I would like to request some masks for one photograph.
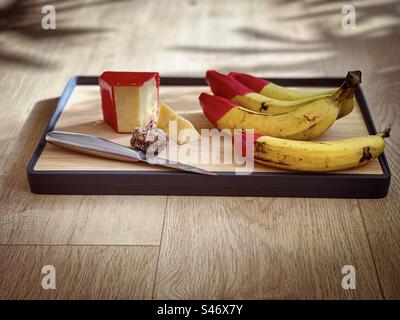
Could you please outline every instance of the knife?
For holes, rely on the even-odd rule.
[[[49,143],[73,151],[92,155],[104,158],[123,161],[134,162],[145,162],[154,165],[162,166],[195,173],[199,174],[216,175],[215,173],[189,165],[177,162],[172,162],[155,156],[150,159],[146,159],[146,155],[143,151],[129,148],[119,144],[95,136],[77,133],[57,131],[51,131],[46,135],[45,140]]]

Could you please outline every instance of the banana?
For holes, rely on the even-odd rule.
[[[299,90],[288,89],[288,88],[278,85],[267,80],[253,76],[248,74],[235,72],[230,72],[227,76],[233,77],[247,87],[256,92],[267,97],[273,98],[279,100],[298,100],[312,97],[327,94],[331,94],[336,91],[335,89],[326,91],[325,92],[315,93],[304,92]]]
[[[361,75],[356,72],[349,72],[344,83],[336,91],[331,97],[335,101],[340,105],[339,114],[341,113],[348,114],[353,109],[354,105],[354,98],[349,99],[349,97],[353,97],[353,93],[355,89],[359,84]],[[330,127],[339,116],[338,115],[335,110],[331,109],[330,114],[325,117],[316,125],[298,134],[292,136],[288,136],[287,139],[298,140],[312,140],[319,137],[330,128]],[[353,101],[353,104],[350,102]]]
[[[335,105],[329,109],[325,116],[316,124],[309,128],[303,131],[296,134],[287,136],[286,139],[299,140],[312,140],[318,138],[324,134],[333,124],[336,120],[338,116],[339,111],[339,107]],[[328,97],[328,101],[332,103],[329,99]]]
[[[306,102],[303,100],[296,100],[302,102],[295,106],[287,104],[285,105],[286,109],[281,108],[279,113],[271,113],[252,111],[253,110],[259,110],[261,104],[261,109],[266,100],[259,99],[259,94],[247,90],[251,90],[231,78],[210,69],[207,73],[206,79],[215,94],[223,96],[228,99],[218,99],[215,97],[204,95],[199,97],[205,114],[210,119],[210,114],[221,111],[223,113],[218,115],[212,122],[220,129],[224,128],[233,129],[239,128],[244,129],[253,129],[262,134],[296,140],[311,140],[319,137],[328,130],[337,118],[342,109],[342,106],[347,104],[348,98],[353,95],[361,80],[361,73],[357,71],[353,72],[349,72],[344,83],[333,94],[316,96]],[[278,104],[274,107],[282,107],[282,104]],[[283,102],[281,101],[275,100],[275,102]]]
[[[231,72],[227,75],[234,78],[247,87],[255,92],[267,97],[272,98],[279,100],[286,100],[293,101],[313,98],[314,97],[318,97],[329,94],[333,94],[337,89],[330,90],[323,92],[317,93],[313,93],[305,92],[298,90],[289,89],[266,80],[261,78],[255,77],[251,75],[243,73]],[[355,92],[351,93],[343,99],[340,112],[339,111],[338,119],[343,117],[349,114],[354,108],[355,102],[354,93]]]
[[[206,117],[219,129],[251,129],[260,134],[282,138],[289,138],[306,139],[310,138],[301,134],[315,127],[319,128],[312,137],[319,136],[328,129],[335,120],[339,111],[339,99],[343,94],[338,91],[337,96],[320,99],[311,102],[284,114],[270,115],[245,109],[222,97],[202,93],[199,98],[201,106]]]
[[[255,161],[266,165],[289,170],[320,172],[326,172],[343,170],[364,165],[373,159],[378,157],[383,153],[385,144],[384,139],[389,136],[390,128],[379,134],[360,137],[356,137],[335,141],[301,141],[289,140],[266,136],[255,136],[254,147],[254,155]]]
[[[341,104],[341,108],[339,112],[338,119],[342,118],[351,113],[353,110],[355,106],[355,98],[354,93],[349,93],[348,95],[344,97]]]
[[[321,94],[290,101],[288,100],[279,100],[269,97],[263,95],[254,91],[232,77],[220,73],[214,70],[208,70],[206,74],[206,81],[215,95],[223,97],[243,107],[256,112],[262,112],[266,114],[273,115],[286,113],[291,111],[295,108],[300,107],[313,101],[332,95],[332,92],[323,93]]]

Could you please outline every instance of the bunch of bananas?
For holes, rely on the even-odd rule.
[[[208,70],[206,76],[206,80],[214,95],[202,93],[199,98],[205,116],[219,129],[252,129],[256,132],[254,141],[254,157],[257,162],[276,167],[301,171],[314,171],[318,172],[343,170],[365,164],[382,153],[384,148],[384,138],[389,136],[389,130],[377,135],[358,137],[336,141],[308,141],[318,138],[329,129],[336,120],[349,114],[353,110],[355,103],[354,93],[361,82],[361,71],[350,71],[343,83],[338,89],[317,93],[308,93],[283,87],[268,81],[247,74],[232,72],[227,76],[214,70]]]

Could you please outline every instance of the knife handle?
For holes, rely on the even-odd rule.
[[[47,134],[45,138],[47,142],[72,151],[88,154],[110,159],[134,162],[142,161],[146,161],[146,157],[144,153],[104,139],[89,135],[77,133],[57,131],[52,131]]]

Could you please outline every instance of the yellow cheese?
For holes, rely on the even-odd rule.
[[[154,78],[144,83],[142,86],[114,86],[114,93],[115,105],[117,120],[118,132],[123,133],[131,133],[134,127],[146,127],[147,124],[152,121],[156,121],[158,110],[158,97],[156,84],[156,80]]]
[[[174,140],[177,144],[182,144],[198,140],[200,139],[200,135],[194,127],[191,122],[179,115],[171,108],[167,105],[161,102],[160,107],[159,114],[157,123],[157,127],[165,131],[168,135],[170,139]]]

